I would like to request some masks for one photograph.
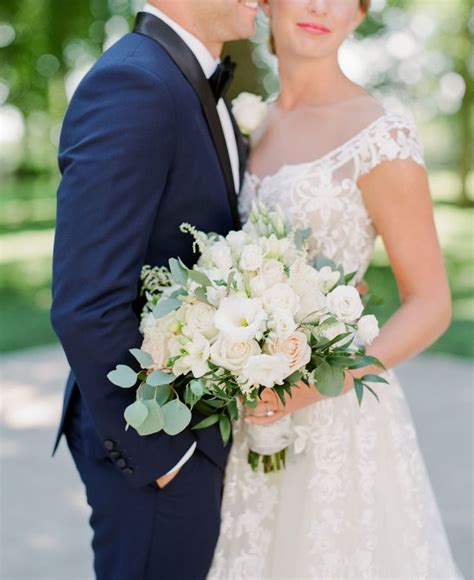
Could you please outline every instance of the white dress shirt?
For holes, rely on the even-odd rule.
[[[156,16],[176,32],[191,50],[201,66],[206,78],[210,78],[221,60],[215,59],[205,45],[197,38],[157,8],[148,2],[142,10]],[[223,99],[221,98],[216,105],[223,131],[231,163],[235,189],[238,194],[240,187],[239,160],[237,145],[231,119],[227,108]],[[195,441],[182,458],[166,475],[180,468],[190,459],[194,452],[196,447]]]

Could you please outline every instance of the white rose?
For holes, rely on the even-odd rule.
[[[212,346],[210,350],[211,361],[218,366],[225,368],[233,372],[239,372],[246,364],[250,356],[260,354],[261,350],[257,342],[254,340],[241,341],[237,342],[227,340],[224,336],[220,335],[216,341]]]
[[[265,324],[267,316],[260,299],[256,298],[248,298],[239,294],[234,294],[230,296],[222,299],[214,319],[216,326],[229,341],[243,341],[255,338],[260,339],[265,329]]]
[[[337,319],[343,322],[353,322],[361,316],[364,308],[357,289],[351,286],[338,286],[327,295],[327,308]]]
[[[326,294],[333,289],[336,284],[339,280],[341,276],[340,272],[336,270],[332,270],[329,266],[324,266],[317,272],[318,276],[319,287],[322,292]]]
[[[152,357],[154,363],[151,368],[159,369],[163,369],[167,368],[167,362],[170,356],[169,341],[173,334],[171,328],[176,322],[176,314],[173,312],[159,319],[155,319],[155,324],[150,324],[144,331],[144,338],[141,349],[149,353]]]
[[[247,382],[247,387],[254,385],[260,385],[271,388],[276,384],[282,384],[285,378],[291,374],[287,358],[281,355],[260,354],[250,357],[242,371],[242,376]]]
[[[279,283],[266,290],[263,295],[263,302],[267,311],[271,312],[276,309],[288,310],[291,314],[295,314],[299,310],[300,304],[299,298],[289,284],[283,283]]]
[[[317,335],[326,339],[330,341],[334,339],[337,335],[343,334],[347,332],[347,328],[344,323],[339,321],[335,322],[328,322],[322,321],[320,325],[314,329]],[[338,346],[341,342],[337,342],[334,346]],[[346,339],[341,339],[343,343]]]
[[[311,349],[308,343],[306,335],[304,333],[297,331],[292,334],[287,338],[283,340],[276,340],[268,344],[267,350],[271,354],[279,354],[286,357],[289,365],[290,374],[303,367],[309,363],[311,359]]]
[[[268,110],[267,103],[263,102],[262,97],[246,92],[242,92],[237,98],[232,101],[232,112],[242,133],[250,136],[266,117]]]
[[[365,315],[360,318],[357,324],[357,331],[355,339],[356,343],[365,345],[366,344],[370,345],[373,341],[379,334],[379,327],[377,319],[374,315]]]
[[[222,272],[227,272],[232,267],[233,263],[231,253],[231,249],[225,240],[214,242],[204,253],[198,263],[206,268],[216,268]]]
[[[240,268],[243,270],[255,271],[259,269],[262,264],[263,257],[263,253],[261,248],[254,244],[249,244],[244,246],[241,252],[240,263]]]
[[[267,325],[271,330],[271,336],[277,339],[287,339],[296,329],[297,325],[292,314],[288,310],[278,309],[274,309],[271,314],[271,318]]]
[[[214,316],[216,311],[213,307],[202,302],[196,302],[195,304],[191,305],[186,309],[184,322],[185,326],[183,333],[188,336],[192,337],[196,334],[201,334],[208,339],[211,339],[216,336],[217,330],[214,324]]]
[[[265,282],[266,287],[268,288],[275,285],[275,284],[282,283],[285,279],[284,267],[283,267],[282,263],[275,259],[269,259],[263,261],[261,268],[261,274]]]

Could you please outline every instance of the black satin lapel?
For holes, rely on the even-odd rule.
[[[227,100],[225,101],[232,123],[236,140],[239,158],[239,164],[240,186],[242,186],[244,176],[247,165],[247,163],[249,152],[249,141],[248,137],[242,135],[235,118],[232,112],[231,106]]]
[[[199,63],[193,53],[177,33],[161,20],[150,13],[139,12],[137,16],[134,32],[150,37],[162,46],[181,71],[193,88],[200,99],[203,110],[216,150],[225,181],[231,211],[235,228],[240,228],[240,221],[237,206],[237,200],[233,177],[232,168],[222,127],[216,106],[215,100],[208,82]]]

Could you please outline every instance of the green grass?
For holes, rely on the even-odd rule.
[[[0,353],[29,347],[54,343],[56,338],[49,321],[51,273],[51,243],[54,224],[56,179],[41,179],[33,182],[21,181],[6,183],[0,190],[0,200],[2,207],[0,214],[0,286],[1,314]],[[474,275],[472,234],[474,219],[474,210],[453,206],[457,180],[455,174],[444,171],[432,175],[432,186],[436,207],[436,222],[446,261],[453,297],[453,321],[448,331],[428,350],[466,357],[474,357]],[[372,265],[366,276],[372,293],[384,298],[383,304],[372,309],[382,323],[395,311],[399,304],[397,288],[381,244],[378,244]]]

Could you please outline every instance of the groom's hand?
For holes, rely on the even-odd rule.
[[[180,468],[159,478],[155,480],[158,487],[161,489],[165,488],[172,480],[176,477],[180,470]]]

